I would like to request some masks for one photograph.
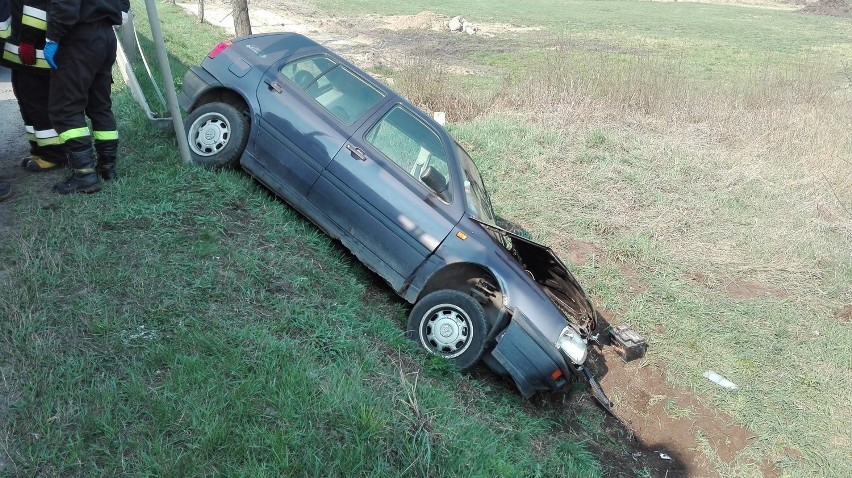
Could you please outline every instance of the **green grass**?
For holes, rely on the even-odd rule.
[[[764,183],[753,183],[721,196],[716,189],[719,171],[706,160],[717,157],[707,153],[690,158],[674,148],[652,157],[643,132],[616,135],[580,126],[563,128],[561,135],[538,124],[491,118],[452,127],[453,133],[467,145],[482,168],[500,213],[565,254],[568,239],[580,239],[603,247],[600,259],[573,269],[601,309],[617,311],[618,321],[631,324],[649,335],[652,360],[664,363],[673,381],[710,395],[719,407],[756,432],[759,440],[745,452],[774,462],[793,477],[819,468],[828,476],[845,476],[850,470],[847,455],[850,437],[845,418],[852,411],[842,399],[850,385],[850,330],[833,315],[852,299],[848,287],[852,274],[849,235],[820,229],[812,215],[795,218],[793,226],[780,218],[797,208],[799,194],[814,194],[810,184],[792,185],[782,172],[768,180],[784,183],[784,195],[767,194]],[[780,295],[733,298],[724,283],[731,280],[753,281]],[[736,394],[722,392],[700,377],[707,368],[720,371],[742,387]],[[638,271],[647,290],[638,294],[629,289],[630,275],[618,264],[626,264]],[[784,459],[787,449],[797,450],[804,459],[792,463]],[[707,286],[688,279],[695,272],[709,275]],[[666,411],[674,418],[688,417],[689,411],[670,407]],[[737,476],[746,470],[726,465],[724,476]],[[664,335],[652,333],[659,328],[666,330]]]
[[[3,365],[13,370],[10,379],[20,398],[13,403],[9,442],[16,474],[27,476],[211,476],[519,476],[523,475],[598,476],[601,468],[589,453],[565,435],[540,448],[539,439],[555,425],[550,420],[527,416],[522,399],[437,367],[402,336],[405,308],[392,293],[374,285],[372,276],[313,226],[241,175],[180,166],[169,138],[145,130],[143,120],[136,114],[121,123],[125,178],[96,196],[52,198],[34,209],[2,247],[9,266],[2,300]],[[128,107],[125,92],[114,95],[118,110]]]
[[[4,292],[0,298],[4,384],[10,408],[4,413],[7,435],[2,438],[9,464],[2,472],[22,476],[600,476],[602,467],[571,432],[560,430],[553,417],[529,415],[520,396],[453,372],[445,362],[430,358],[403,337],[407,307],[334,242],[242,174],[181,166],[172,137],[151,130],[121,84],[112,96],[121,134],[121,179],[94,196],[37,196],[16,206],[16,227],[2,242]],[[194,42],[181,53],[196,62],[218,39],[220,31],[196,27]],[[164,6],[162,14],[170,46],[187,18]]]
[[[849,21],[780,11],[678,2],[397,2],[371,1],[314,3],[350,13],[462,13],[474,22],[494,21],[547,27],[546,33],[520,36],[513,51],[476,56],[497,72],[488,78],[459,76],[426,90],[394,65],[376,70],[438,108],[452,100],[465,122],[450,127],[480,165],[499,213],[564,254],[574,239],[600,247],[596,259],[572,268],[598,305],[649,335],[652,361],[666,366],[669,380],[704,394],[758,437],[742,456],[776,465],[785,476],[852,475],[849,391],[852,335],[836,311],[852,301],[852,244],[848,88],[839,69],[852,50]],[[42,198],[17,206],[17,230],[3,240],[4,294],[0,296],[3,374],[10,391],[10,433],[2,445],[11,452],[14,473],[23,476],[235,476],[599,476],[605,468],[577,441],[589,439],[618,450],[600,431],[601,415],[574,402],[564,416],[532,412],[517,395],[471,376],[454,374],[444,362],[428,358],[401,337],[407,308],[338,246],[242,175],[180,166],[173,138],[150,130],[122,88],[114,96],[122,141],[124,180],[91,197]],[[226,34],[164,6],[163,17],[176,82]],[[720,463],[706,437],[696,437],[722,476],[755,476],[749,465]],[[740,385],[738,393],[722,392],[700,375],[711,368]],[[678,419],[694,413],[671,403],[665,412]],[[737,296],[747,284],[758,284],[766,294]],[[638,294],[629,289],[635,279],[647,286]],[[553,69],[531,69],[541,58]],[[566,430],[564,422],[578,423],[580,432]],[[433,84],[447,73],[425,74]]]

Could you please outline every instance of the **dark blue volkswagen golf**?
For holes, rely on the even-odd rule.
[[[295,33],[248,36],[219,44],[198,67],[192,67],[185,76],[180,101],[189,118],[184,122],[194,161],[213,167],[240,167],[344,245],[413,306],[406,334],[428,351],[451,360],[463,370],[482,361],[498,374],[511,378],[524,396],[563,387],[573,374],[589,380],[595,395],[605,406],[609,404],[585,366],[589,341],[596,341],[596,312],[579,284],[552,250],[497,227],[484,183],[472,159],[441,125],[388,87],[318,43]]]

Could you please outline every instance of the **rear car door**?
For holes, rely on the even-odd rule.
[[[372,253],[360,258],[400,291],[404,281],[441,243],[464,214],[461,200],[454,200],[452,183],[453,175],[451,140],[447,134],[428,124],[408,104],[396,103],[382,109],[361,127],[335,156],[310,192],[309,199],[362,246]]]
[[[275,175],[286,186],[282,192],[285,198],[299,202],[308,192],[322,172],[356,128],[366,110],[376,106],[385,96],[380,92],[370,88],[372,94],[361,107],[361,111],[345,111],[340,107],[331,106],[332,100],[342,96],[341,85],[351,74],[348,69],[335,59],[326,55],[319,54],[276,64],[268,70],[259,85],[257,95],[260,111],[258,122],[258,130],[253,151],[255,159]]]

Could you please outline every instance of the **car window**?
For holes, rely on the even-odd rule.
[[[327,57],[320,55],[299,60],[286,64],[281,70],[281,74],[303,90],[340,121],[348,125],[352,125],[371,108],[384,98],[384,94],[374,88],[345,67]]]
[[[409,111],[400,106],[395,106],[366,134],[365,139],[397,165],[428,188],[434,191],[446,202],[451,202],[452,197],[449,185],[451,177],[443,144],[436,132],[421,121]]]

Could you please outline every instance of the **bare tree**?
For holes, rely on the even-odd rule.
[[[248,0],[232,0],[232,15],[234,20],[235,36],[242,36],[251,35],[252,33],[248,10]]]
[[[204,0],[198,0],[198,13],[199,23],[204,23],[205,11],[205,9]]]

